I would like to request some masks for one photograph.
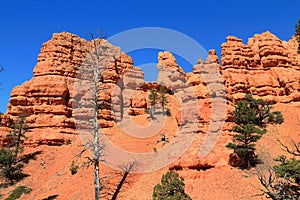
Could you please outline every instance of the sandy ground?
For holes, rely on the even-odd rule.
[[[5,198],[17,185],[25,185],[33,189],[31,193],[21,196],[21,199],[39,200],[46,199],[55,199],[59,200],[72,199],[83,199],[88,200],[94,198],[93,177],[93,167],[83,167],[84,162],[88,161],[85,157],[91,155],[87,152],[80,157],[77,156],[82,149],[82,140],[76,135],[70,135],[71,144],[59,146],[50,146],[44,145],[25,148],[24,154],[36,153],[35,158],[30,160],[28,165],[25,166],[24,171],[28,176],[15,185],[4,188],[0,188],[0,192]],[[207,157],[206,160],[214,160],[215,165],[206,170],[183,169],[177,172],[185,179],[186,189],[187,193],[195,200],[212,200],[210,199],[229,200],[264,199],[264,197],[256,196],[260,191],[260,185],[257,178],[255,169],[247,170],[243,171],[232,167],[227,164],[228,158],[230,151],[224,147],[230,139],[230,132],[224,130],[215,147]],[[279,139],[286,144],[290,144],[291,140],[300,141],[298,132],[300,115],[300,103],[292,103],[290,104],[277,104],[273,110],[280,110],[283,114],[285,121],[282,125],[272,125],[268,126],[268,133],[259,141],[258,148],[258,155],[265,163],[258,165],[257,169],[263,169],[275,163],[272,158],[284,153],[276,140]],[[136,138],[128,135],[120,130],[116,127],[105,131],[109,139],[117,146],[132,152],[153,152],[155,147],[158,150],[165,147],[162,143],[157,144],[161,133],[166,133],[172,139],[176,130],[176,118],[173,116],[168,118],[161,131],[149,138]],[[153,188],[159,182],[161,177],[168,169],[168,167],[148,173],[137,174],[129,173],[117,196],[117,199],[124,200],[146,200],[151,199]],[[103,199],[111,199],[118,185],[124,176],[124,171],[112,169],[102,164],[100,168],[104,188],[101,195]],[[150,123],[146,116],[139,116],[132,119],[142,126]],[[80,168],[76,174],[72,175],[70,171],[70,166],[73,160]],[[195,139],[195,145],[190,148],[195,148],[205,136],[200,134]]]

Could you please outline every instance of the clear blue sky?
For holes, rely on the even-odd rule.
[[[88,39],[88,33],[102,29],[111,36],[126,30],[141,27],[160,27],[172,29],[188,35],[197,41],[207,50],[213,48],[220,54],[220,46],[228,35],[233,35],[242,38],[245,43],[248,37],[252,37],[254,33],[259,33],[269,30],[283,40],[288,40],[294,33],[295,25],[300,17],[300,0],[285,1],[281,0],[257,0],[245,1],[241,0],[205,1],[196,0],[192,1],[159,0],[143,1],[115,1],[91,0],[87,1],[69,0],[0,0],[0,63],[5,69],[0,75],[1,86],[0,111],[5,113],[11,89],[32,78],[32,71],[37,59],[42,43],[50,39],[53,33],[67,31]],[[132,55],[135,60],[135,65],[152,62],[157,63],[157,51],[138,52]],[[183,64],[186,71],[191,71],[191,66]]]

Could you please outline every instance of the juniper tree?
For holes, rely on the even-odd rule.
[[[185,191],[184,186],[185,188],[184,180],[183,178],[179,176],[179,174],[173,171],[168,171],[167,173],[163,175],[161,179],[161,183],[156,185],[154,188],[152,198],[153,196],[153,200],[191,200],[191,198]]]
[[[245,100],[239,101],[236,106],[234,113],[235,124],[232,129],[234,133],[233,138],[233,142],[228,143],[226,147],[234,150],[234,153],[230,155],[230,164],[244,169],[248,169],[256,165],[258,161],[257,157],[255,153],[255,147],[257,142],[266,132],[266,125],[270,123],[279,123],[279,124],[283,122],[283,118],[280,112],[272,112],[270,111],[272,107],[265,102],[260,99],[254,99],[251,95],[247,94],[245,97]]]

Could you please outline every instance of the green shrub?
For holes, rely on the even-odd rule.
[[[70,171],[72,175],[76,174],[78,171],[79,167],[73,160],[72,163],[70,167]]]
[[[300,183],[300,160],[298,160],[294,158],[287,159],[286,156],[284,156],[282,155],[275,159],[274,160],[280,163],[276,165],[273,167],[275,171],[277,176],[282,178],[286,177],[288,178],[292,178],[296,180]]]
[[[166,108],[166,115],[170,117],[171,115],[171,113],[170,108]]]
[[[31,192],[32,190],[31,188],[24,186],[18,186],[17,188],[12,191],[8,198],[4,199],[7,200],[14,200],[20,198],[22,194],[27,194]]]
[[[153,200],[191,200],[191,197],[187,194],[186,194],[184,189],[185,183],[184,185],[184,180],[181,176],[180,178],[177,172],[172,171],[168,171],[167,173],[163,175],[161,180],[161,184],[157,184],[154,188],[152,198],[153,196]]]
[[[68,145],[70,145],[72,142],[73,141],[69,138],[68,138],[65,143]]]

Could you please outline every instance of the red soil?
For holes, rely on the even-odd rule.
[[[93,180],[93,171],[92,167],[86,168],[80,168],[75,175],[71,175],[70,168],[72,161],[81,166],[87,160],[84,158],[90,154],[86,153],[80,157],[77,156],[82,149],[82,142],[78,136],[74,135],[70,137],[72,144],[59,146],[50,146],[44,145],[32,147],[26,147],[24,154],[39,152],[36,156],[36,159],[30,160],[29,164],[25,166],[24,172],[30,175],[15,185],[0,189],[5,198],[17,185],[24,185],[32,188],[32,192],[20,198],[36,200],[46,198],[57,194],[57,200],[74,199],[93,199],[94,195]],[[242,170],[231,167],[227,163],[230,152],[225,146],[231,137],[229,131],[223,131],[215,147],[205,159],[205,162],[211,165],[211,168],[205,170],[198,170],[185,168],[177,172],[185,178],[186,189],[187,193],[195,200],[228,199],[244,200],[249,199],[264,199],[263,197],[254,195],[260,194],[260,185],[256,175],[255,169],[241,171]],[[282,125],[269,125],[267,134],[259,141],[258,148],[258,156],[265,162],[257,166],[258,170],[274,164],[273,158],[283,153],[276,139],[280,139],[284,144],[290,144],[291,140],[300,141],[298,130],[300,115],[300,103],[292,103],[288,104],[277,104],[274,109],[281,111],[284,117],[285,121]],[[131,200],[146,200],[151,199],[153,188],[159,182],[161,177],[168,169],[168,166],[163,169],[149,173],[139,174],[129,174],[119,194],[117,199]],[[109,135],[110,140],[120,147],[135,152],[151,152],[155,148],[164,148],[162,144],[155,144],[160,137],[160,132],[154,136],[146,139],[138,139],[127,135],[115,127],[106,131]],[[105,187],[102,192],[103,199],[111,199],[112,195],[116,189],[124,173],[110,168],[101,164],[101,176]],[[176,124],[176,120],[173,116],[168,119],[162,132],[168,132],[170,139],[175,131]],[[195,142],[187,152],[194,152],[196,147],[195,144],[201,144],[204,134],[198,134],[195,139]],[[135,119],[140,123],[140,125],[149,123],[146,118],[146,114]]]

